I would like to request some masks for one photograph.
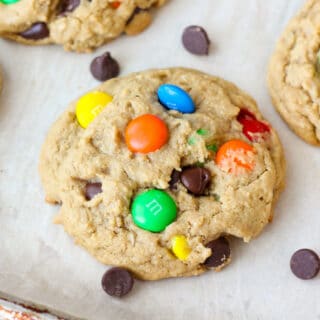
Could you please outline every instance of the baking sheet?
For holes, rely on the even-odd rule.
[[[29,309],[24,306],[1,299],[0,300],[0,319],[5,320],[61,320],[61,317],[60,319],[50,314],[46,311],[35,310],[33,309]]]
[[[311,247],[320,253],[320,223],[319,204],[320,182],[320,149],[309,146],[296,137],[285,125],[272,107],[265,85],[267,63],[277,37],[288,20],[302,4],[303,0],[197,0],[173,0],[156,14],[154,24],[144,33],[135,37],[123,37],[91,54],[66,53],[58,46],[38,47],[28,47],[0,40],[0,63],[4,70],[4,88],[0,104],[0,291],[50,307],[81,318],[96,320],[105,319],[220,319],[320,319],[320,277],[311,281],[301,281],[292,275],[289,268],[289,262],[292,252],[302,247]],[[287,189],[282,195],[278,204],[274,221],[257,240],[245,245],[239,240],[232,241],[233,263],[220,273],[209,272],[199,277],[184,279],[172,279],[155,282],[137,282],[131,294],[122,300],[110,298],[100,289],[100,279],[106,268],[73,243],[60,226],[53,225],[51,221],[58,208],[46,204],[37,171],[38,154],[48,128],[70,101],[98,84],[88,71],[92,57],[109,49],[121,64],[122,74],[155,67],[180,66],[193,67],[231,80],[255,97],[263,113],[279,132],[284,145],[288,164]],[[200,24],[206,28],[212,41],[211,51],[209,57],[199,57],[191,55],[182,48],[180,38],[183,28],[191,24]]]

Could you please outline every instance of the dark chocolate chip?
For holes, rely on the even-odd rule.
[[[319,272],[320,268],[320,260],[318,255],[313,251],[309,249],[301,249],[297,251],[296,251],[291,258],[290,265],[292,271],[298,278],[303,279],[305,280],[314,278]]]
[[[94,78],[95,78],[100,81],[105,81],[112,78],[118,76],[119,72],[119,65],[117,61],[111,57],[110,53],[108,52],[107,52],[102,55],[97,57],[92,61],[90,66],[90,70]]]
[[[188,26],[184,31],[182,37],[182,41],[185,48],[190,52],[197,55],[208,55],[210,41],[206,31],[201,27],[199,26]]]
[[[111,296],[120,297],[124,296],[125,295],[130,292],[133,286],[134,282],[134,280],[130,272],[122,268],[116,267],[107,271],[102,278],[102,287],[105,292]]]
[[[206,243],[206,247],[210,248],[212,252],[210,257],[208,257],[204,263],[205,266],[209,268],[215,268],[221,266],[226,263],[226,262],[230,257],[231,252],[230,247],[228,240],[224,237],[221,237],[217,239],[212,241],[207,244]]]
[[[20,36],[26,39],[35,40],[39,40],[45,38],[49,36],[49,30],[46,24],[47,23],[41,22],[36,22],[38,23],[34,23],[31,27],[24,31],[20,33]]]
[[[209,170],[205,168],[201,167],[190,167],[192,168],[187,168],[183,170],[180,176],[180,179],[183,185],[192,193],[196,195],[203,195],[211,180],[211,174]]]
[[[60,3],[58,10],[59,14],[58,12],[59,15],[63,15],[69,12],[73,12],[80,4],[80,0],[62,0]]]
[[[98,182],[94,183],[90,182],[88,182],[85,187],[85,197],[87,201],[88,201],[95,197],[95,195],[96,195],[102,192],[102,184]]]
[[[180,174],[182,174],[178,171],[174,169],[172,172],[171,177],[171,181],[170,179],[169,185],[171,190],[176,190],[177,188],[177,183],[178,183],[180,179]]]

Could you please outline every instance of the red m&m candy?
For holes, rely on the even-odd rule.
[[[262,136],[263,138],[263,134],[271,132],[270,131],[270,127],[264,123],[256,119],[255,115],[246,109],[241,109],[240,113],[238,114],[237,119],[243,126],[243,133],[249,140],[253,142],[257,142]]]
[[[169,138],[169,132],[165,122],[158,117],[154,115],[150,114],[146,114],[136,118],[129,122],[125,132],[125,139],[128,149],[133,152],[142,153],[146,154],[147,153],[153,152],[161,148],[165,144],[166,144]]]

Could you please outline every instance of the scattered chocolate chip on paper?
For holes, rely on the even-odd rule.
[[[203,28],[199,26],[190,26],[186,28],[185,29],[182,36],[182,40],[183,44],[187,51],[196,55],[208,55],[210,42],[208,35],[204,28]]]
[[[90,66],[90,70],[94,78],[100,81],[105,81],[112,78],[117,77],[119,74],[120,68],[118,62],[113,58],[109,52],[107,52],[102,55],[97,57],[92,61]]]
[[[319,272],[320,268],[320,259],[318,255],[313,251],[309,249],[300,249],[293,254],[290,261],[290,266],[291,270],[295,276],[301,279],[306,280],[316,277]]]
[[[112,296],[119,297],[119,298],[124,296],[130,292],[133,286],[134,282],[134,280],[130,272],[125,269],[119,267],[115,267],[110,269],[104,274],[101,282],[103,290],[109,295]]]

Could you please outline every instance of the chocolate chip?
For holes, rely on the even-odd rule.
[[[20,33],[20,36],[26,39],[35,40],[39,40],[45,38],[49,36],[49,30],[46,24],[47,23],[40,22],[36,22],[38,23],[35,23],[28,29]]]
[[[211,249],[212,253],[210,257],[208,257],[204,263],[205,266],[209,268],[215,268],[221,266],[227,262],[227,261],[230,257],[231,252],[228,240],[224,237],[221,237],[217,239],[210,242],[206,245],[206,247]]]
[[[208,55],[210,41],[206,31],[201,27],[199,26],[188,26],[184,31],[182,37],[182,41],[185,48],[190,52],[197,55]]]
[[[80,4],[80,0],[61,0],[60,4],[58,9],[59,15],[63,15],[69,12],[73,12]]]
[[[120,297],[124,296],[125,295],[130,292],[133,286],[134,282],[134,280],[130,272],[122,268],[116,267],[107,271],[102,278],[102,287],[105,292],[111,296]]]
[[[87,201],[88,201],[95,197],[95,195],[96,195],[102,192],[102,184],[98,182],[94,183],[90,182],[88,182],[85,187],[85,197]]]
[[[180,176],[180,179],[183,185],[192,193],[196,195],[203,195],[211,180],[211,174],[209,170],[205,168],[201,167],[190,167],[192,168],[187,168],[183,170]]]
[[[105,81],[114,77],[118,76],[119,72],[119,65],[117,61],[111,57],[111,53],[107,52],[102,55],[97,57],[92,61],[90,66],[90,70],[94,78],[95,78],[100,81]]]
[[[177,183],[179,182],[180,178],[180,172],[174,169],[172,172],[171,177],[171,181],[170,179],[169,185],[171,190],[176,190],[177,188]]]
[[[313,251],[309,249],[301,249],[297,251],[296,251],[291,258],[290,265],[292,271],[298,278],[303,279],[305,280],[314,278],[318,273],[320,269],[320,260],[318,255]]]

